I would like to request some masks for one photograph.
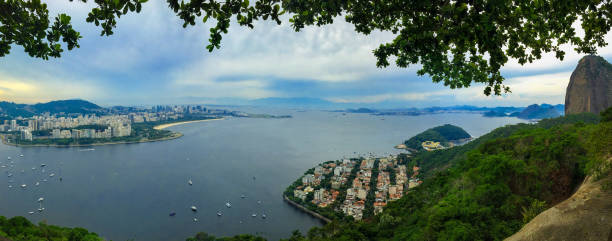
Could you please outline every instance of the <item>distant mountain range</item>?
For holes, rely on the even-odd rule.
[[[348,108],[341,110],[332,110],[334,112],[357,113],[364,113],[374,115],[406,115],[411,116],[442,113],[467,112],[474,113],[480,113],[487,117],[503,117],[507,116],[516,117],[524,119],[539,119],[557,117],[563,115],[564,105],[536,104],[526,107],[515,107],[511,106],[503,107],[482,107],[466,105],[442,107],[412,108],[379,109],[367,108]],[[97,114],[112,112],[119,110],[128,110],[132,108],[119,106],[108,108],[104,108],[90,102],[79,99],[74,99],[70,100],[61,100],[35,104],[31,105],[25,104],[19,104],[4,101],[0,102],[0,117],[30,117],[34,115],[40,115],[47,112],[51,114],[86,114],[99,113]],[[265,98],[250,101],[247,105],[296,108],[315,108],[331,110],[333,108],[337,108],[340,104],[317,98]],[[348,104],[344,106],[353,106]]]
[[[71,100],[61,100],[44,103],[39,103],[31,105],[25,104],[19,104],[4,101],[0,102],[0,116],[16,117],[18,116],[29,117],[42,114],[48,112],[51,114],[69,113],[74,114],[82,114],[101,113],[105,111],[105,109],[93,103],[84,100],[76,99]]]
[[[564,105],[560,104],[556,105],[544,104],[534,104],[527,107],[481,107],[465,105],[458,106],[438,107],[416,108],[383,109],[362,108],[354,109],[337,110],[333,112],[359,113],[363,113],[375,115],[403,115],[414,116],[432,114],[443,113],[464,112],[481,113],[486,117],[515,117],[523,119],[540,119],[557,117],[563,115]]]

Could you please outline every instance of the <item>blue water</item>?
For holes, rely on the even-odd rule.
[[[282,201],[282,191],[306,170],[321,162],[372,152],[381,155],[400,152],[392,147],[428,128],[448,123],[460,126],[474,136],[479,136],[497,127],[522,121],[515,118],[484,118],[477,114],[440,114],[420,116],[373,116],[365,114],[346,114],[318,111],[271,110],[249,109],[248,112],[291,114],[293,119],[254,119],[234,118],[218,121],[192,123],[168,128],[185,134],[182,138],[169,141],[123,145],[96,146],[92,152],[84,148],[13,147],[0,144],[0,165],[10,164],[6,157],[11,155],[14,167],[0,168],[0,216],[24,216],[35,222],[44,221],[55,225],[84,227],[110,240],[182,240],[201,231],[224,236],[244,233],[259,234],[271,240],[288,237],[292,230],[299,229],[304,233],[313,226],[322,225],[319,221],[295,209]],[[44,196],[43,213],[27,214],[40,208],[36,200]],[[188,208],[193,205],[199,209],[195,214]],[[41,162],[47,164],[44,174],[40,166]],[[228,200],[232,205],[231,209],[224,206]],[[267,214],[267,219],[260,218],[262,213]],[[217,211],[223,212],[221,218],[216,215]],[[21,189],[20,184],[27,184],[27,188]],[[193,186],[187,184],[189,179],[193,180]],[[170,212],[177,212],[176,216],[170,217]],[[15,175],[9,179],[8,173]]]

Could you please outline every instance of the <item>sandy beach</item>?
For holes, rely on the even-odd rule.
[[[169,127],[178,125],[190,123],[207,121],[222,120],[226,118],[217,118],[215,119],[209,119],[199,120],[187,121],[170,123],[166,124],[158,125],[154,127],[153,128],[157,130],[161,130]]]

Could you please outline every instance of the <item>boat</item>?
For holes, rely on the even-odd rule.
[[[31,211],[27,213],[31,214],[30,215],[34,214],[36,212]]]
[[[41,164],[41,167],[45,167],[47,165],[45,164]]]
[[[256,202],[259,204],[261,204],[261,201],[259,200]]]
[[[231,204],[232,203],[228,202],[225,204],[227,208],[231,208]]]
[[[10,173],[9,172],[8,177],[12,177],[13,175],[14,174]]]
[[[263,218],[261,219],[266,219],[268,217],[264,214],[263,213],[261,217]]]
[[[188,182],[189,185],[193,185],[193,183],[191,179],[189,179]]]
[[[12,185],[8,185],[8,188],[12,188]]]
[[[173,217],[177,214],[175,212],[171,212],[169,215],[169,216]]]
[[[24,155],[22,154],[18,155],[21,157],[24,157]]]
[[[50,177],[54,177],[55,175],[56,174],[52,173],[48,176]]]
[[[26,184],[22,184],[21,186],[22,188],[26,188],[28,186]]]
[[[36,170],[35,166],[34,168],[33,166],[32,170]]]
[[[217,213],[217,216],[222,216],[222,214],[219,210]]]
[[[197,212],[197,208],[195,206],[191,206],[191,210],[195,212]]]
[[[9,157],[7,157],[8,160],[12,160],[11,159],[10,155]]]
[[[6,168],[6,166],[4,165],[0,166],[3,168]]]
[[[256,217],[258,215],[254,213],[253,212],[252,217]]]
[[[40,184],[41,183],[37,182],[36,181],[35,186],[39,186]]]
[[[45,182],[49,181],[46,179],[41,180],[44,182]]]
[[[193,219],[194,222],[198,222],[198,219],[196,218]]]
[[[44,198],[42,197],[41,196],[38,200],[38,202],[40,202],[44,201]]]
[[[38,211],[41,212],[45,210],[45,208],[39,208]]]

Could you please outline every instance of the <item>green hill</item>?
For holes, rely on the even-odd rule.
[[[48,112],[51,114],[65,113],[78,114],[88,114],[104,112],[103,108],[93,103],[83,100],[76,99],[72,100],[61,100],[44,103],[39,103],[31,105],[25,104],[19,104],[4,101],[0,102],[0,116],[17,117],[17,116],[28,117],[35,115],[39,115]]]
[[[323,227],[311,229],[306,237],[296,233],[289,240],[479,240],[501,240],[513,234],[540,212],[569,197],[588,174],[596,178],[611,175],[610,167],[602,169],[604,158],[612,155],[612,122],[597,123],[598,116],[583,114],[545,120],[535,124],[521,124],[502,127],[463,146],[430,153],[422,152],[409,161],[421,165],[434,159],[435,163],[428,168],[433,174],[421,185],[413,189],[398,201],[389,203],[382,214],[360,222],[333,222]]]
[[[408,147],[417,150],[423,150],[421,143],[425,141],[432,141],[439,142],[443,145],[447,147],[449,142],[462,139],[469,138],[471,137],[466,131],[459,127],[448,124],[443,125],[435,127],[418,134],[403,143]]]

